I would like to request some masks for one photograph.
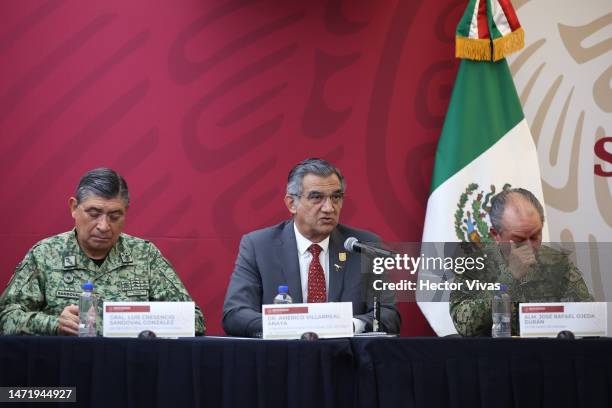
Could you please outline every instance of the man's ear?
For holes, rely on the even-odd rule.
[[[75,197],[70,197],[68,203],[72,218],[74,218],[76,217],[76,213],[77,207],[78,206],[77,201]]]
[[[292,215],[295,215],[297,211],[297,206],[296,197],[288,194],[284,197],[284,200],[285,204],[289,211]]]

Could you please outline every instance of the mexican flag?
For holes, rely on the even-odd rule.
[[[488,212],[491,196],[507,187],[520,187],[528,189],[544,203],[536,148],[526,121],[505,56],[523,47],[524,35],[509,0],[471,0],[457,30],[456,55],[462,58],[437,149],[422,242],[456,242],[460,241],[485,242],[490,240]],[[417,294],[420,308],[434,330],[440,336],[456,333],[449,313],[448,292]],[[419,271],[419,278],[439,282],[453,279],[452,275]]]

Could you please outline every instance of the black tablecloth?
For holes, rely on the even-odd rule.
[[[591,339],[569,340],[547,339],[497,339],[483,338],[461,339],[405,339],[379,339],[375,341],[353,342],[353,353],[359,357],[361,383],[367,392],[361,392],[361,406],[398,407],[552,407],[556,408],[565,407],[612,407],[612,339]]]
[[[0,337],[0,386],[76,386],[78,403],[64,403],[66,407],[310,407],[564,407],[612,407],[612,339],[557,340],[553,339],[497,339],[365,338],[309,341],[271,341],[222,338],[205,338],[174,340],[116,339],[87,339],[52,337]]]
[[[87,339],[52,337],[0,337],[0,386],[76,386],[78,405],[87,407],[224,407],[354,407],[353,356],[349,340],[344,339],[315,342],[299,341],[273,341],[208,338],[173,340],[149,339]],[[76,407],[75,403],[64,403],[65,407]]]

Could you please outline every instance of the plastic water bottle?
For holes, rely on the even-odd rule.
[[[292,303],[292,299],[290,295],[288,293],[288,286],[284,285],[280,285],[278,288],[278,293],[275,297],[273,301],[274,304],[290,304]]]
[[[79,337],[94,337],[97,335],[96,328],[96,320],[97,314],[96,303],[96,298],[93,292],[94,285],[90,282],[87,282],[82,285],[83,291],[80,296],[79,303],[79,317],[80,321],[79,326]]]
[[[503,285],[501,289],[495,294],[492,300],[492,318],[493,322],[492,327],[492,338],[511,337],[512,302],[509,295],[506,291],[507,288]]]

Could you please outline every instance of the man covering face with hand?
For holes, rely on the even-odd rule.
[[[493,198],[489,215],[492,224],[491,235],[495,239],[495,244],[474,245],[470,248],[481,248],[485,261],[485,270],[471,270],[464,273],[455,275],[455,282],[462,283],[461,289],[452,292],[450,298],[450,313],[457,331],[463,336],[487,336],[491,334],[492,320],[491,303],[494,293],[489,290],[469,290],[465,282],[469,280],[477,280],[483,283],[498,283],[504,286],[514,303],[512,325],[512,333],[518,335],[518,303],[529,302],[564,302],[594,301],[578,269],[568,258],[566,254],[542,244],[542,231],[544,223],[544,211],[542,205],[532,193],[525,189],[517,188],[503,190]]]

